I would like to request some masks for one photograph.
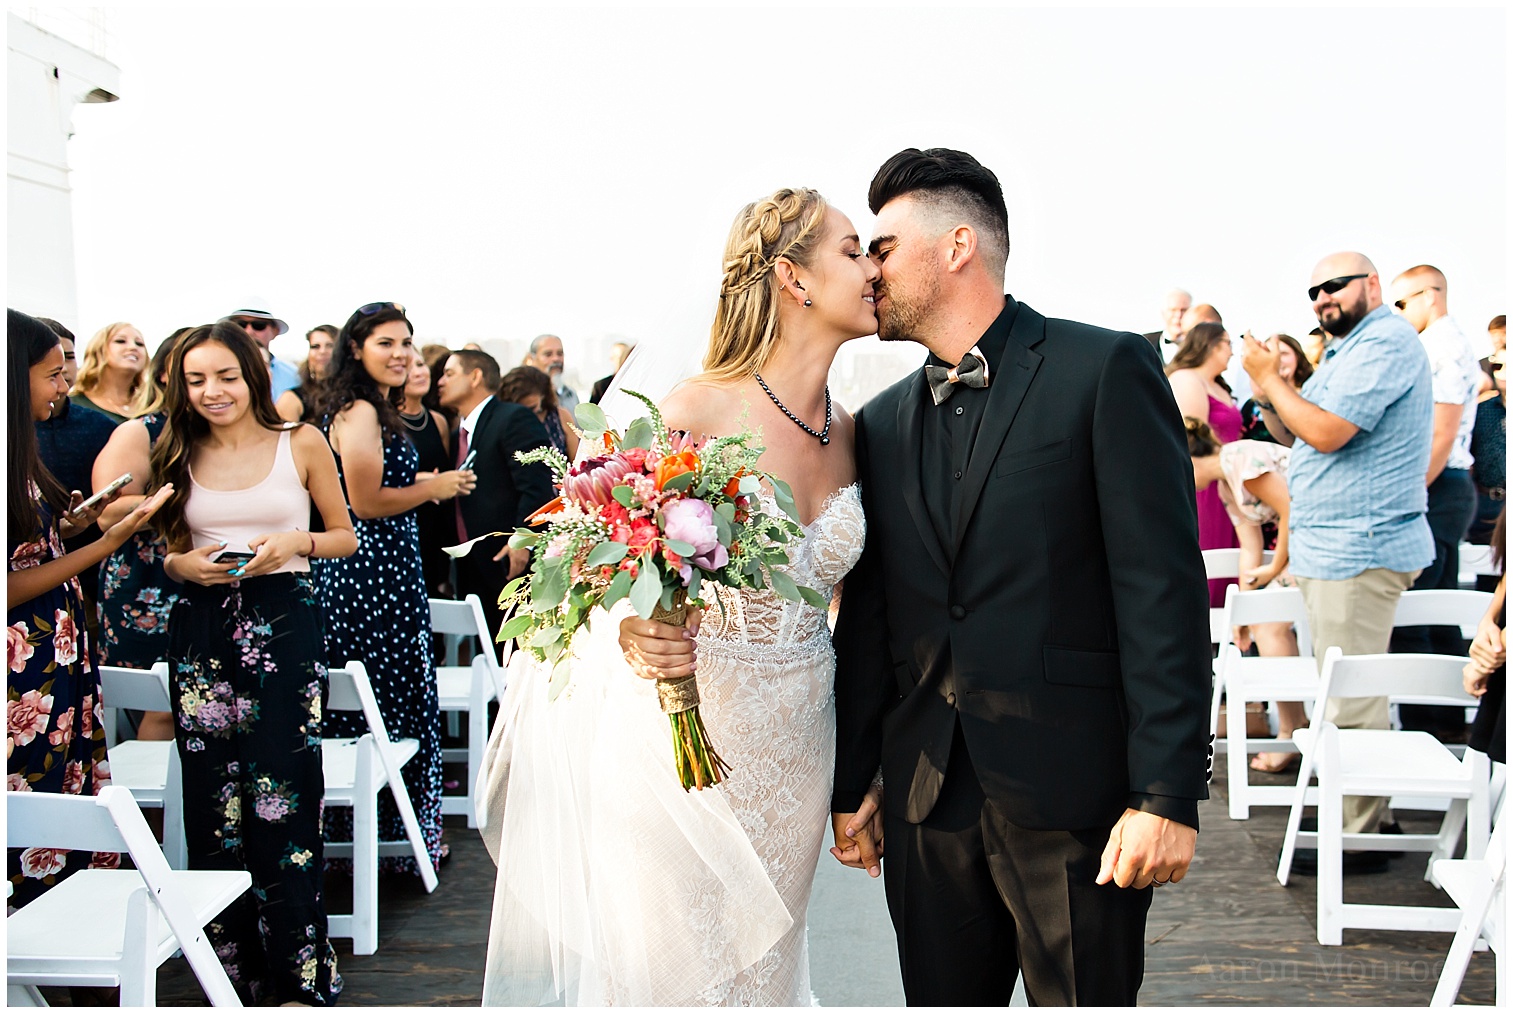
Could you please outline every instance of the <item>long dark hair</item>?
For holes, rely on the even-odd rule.
[[[335,416],[359,400],[367,401],[375,407],[385,443],[405,431],[398,411],[403,405],[405,383],[393,385],[387,399],[379,395],[378,386],[364,367],[358,352],[377,325],[391,321],[404,321],[413,336],[414,328],[400,305],[391,303],[370,304],[355,311],[343,326],[336,342],[330,367],[315,419],[325,428]],[[378,306],[375,311],[364,313],[368,306]]]
[[[503,376],[498,394],[501,399],[518,403],[531,394],[541,395],[540,412],[548,416],[556,415],[558,405],[556,394],[550,376],[537,368],[522,366],[511,370]]]
[[[1315,371],[1315,367],[1309,360],[1299,341],[1286,333],[1279,333],[1272,336],[1272,340],[1279,340],[1291,348],[1294,353],[1297,364],[1290,383],[1296,388],[1301,388]]]
[[[59,336],[37,319],[13,309],[8,309],[7,409],[9,445],[7,457],[8,535],[12,543],[32,541],[41,534],[42,522],[32,491],[34,484],[55,520],[68,508],[69,494],[40,459],[31,398],[30,369],[61,344]]]
[[[179,338],[170,354],[163,406],[167,424],[151,452],[152,475],[147,489],[150,493],[172,482],[175,491],[154,516],[154,525],[175,551],[187,545],[191,537],[185,514],[191,484],[189,470],[193,447],[208,435],[210,424],[190,403],[183,367],[184,356],[196,347],[213,341],[222,345],[235,356],[250,394],[250,410],[261,426],[274,431],[288,427],[276,411],[271,394],[271,378],[260,349],[241,327],[225,321],[193,328]]]

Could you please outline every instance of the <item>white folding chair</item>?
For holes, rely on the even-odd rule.
[[[1490,828],[1490,763],[1485,754],[1469,750],[1459,759],[1428,733],[1397,730],[1342,729],[1317,717],[1312,728],[1295,733],[1303,754],[1278,867],[1278,880],[1286,886],[1297,845],[1310,843],[1317,848],[1317,938],[1322,945],[1339,945],[1345,927],[1454,932],[1459,921],[1456,909],[1343,903],[1343,850],[1430,852],[1425,878],[1433,882],[1434,860],[1451,858],[1464,827],[1467,858],[1480,858],[1485,852]],[[1344,655],[1337,646],[1327,649],[1318,699],[1386,696],[1463,702],[1472,700],[1461,688],[1462,657],[1420,654]],[[1391,797],[1395,793],[1448,797],[1451,801],[1437,834],[1343,833],[1343,796]],[[1302,814],[1311,794],[1318,800],[1317,832],[1301,831]],[[1317,791],[1310,791],[1309,780],[1317,773]]]
[[[488,737],[488,707],[490,702],[503,697],[505,679],[479,598],[471,593],[463,601],[430,598],[432,633],[446,637],[446,664],[437,667],[436,674],[440,710],[451,718],[464,713],[467,717],[467,747],[443,749],[442,758],[444,762],[467,761],[467,795],[442,797],[443,814],[465,814],[470,829],[478,826],[473,794]],[[457,665],[458,642],[476,639],[471,665]]]
[[[1275,738],[1249,739],[1244,716],[1246,704],[1253,701],[1315,701],[1320,678],[1312,651],[1306,607],[1300,591],[1295,588],[1272,588],[1243,592],[1233,586],[1227,589],[1214,691],[1211,701],[1211,734],[1217,736],[1221,695],[1228,702],[1228,718],[1225,741],[1227,756],[1229,815],[1234,820],[1248,819],[1250,806],[1285,806],[1291,802],[1292,787],[1249,784],[1249,755],[1260,751],[1289,752],[1297,749],[1292,740]],[[1295,629],[1299,648],[1298,656],[1245,657],[1233,642],[1233,628],[1263,623],[1291,623]]]
[[[1500,1008],[1513,993],[1509,986],[1509,967],[1501,958],[1506,946],[1506,824],[1498,818],[1492,833],[1483,859],[1436,860],[1433,868],[1441,886],[1457,904],[1460,919],[1430,1005],[1436,1007],[1452,1006],[1458,994],[1473,951],[1489,946],[1496,958],[1495,1003]]]
[[[413,738],[390,741],[363,663],[350,660],[344,669],[330,668],[327,712],[361,712],[370,730],[359,738],[322,739],[325,806],[352,808],[353,842],[325,844],[325,856],[351,858],[353,870],[353,913],[328,915],[328,936],[352,939],[354,955],[375,954],[378,943],[378,860],[381,855],[413,856],[428,894],[439,882],[401,775],[402,766],[416,754],[420,745]],[[378,796],[386,785],[391,791],[407,834],[406,840],[390,842],[379,841]]]
[[[116,709],[172,712],[167,663],[159,662],[150,671],[103,665],[99,667],[102,701],[105,708],[105,728],[112,783],[129,789],[140,807],[163,809],[163,851],[171,868],[181,870],[188,868],[183,815],[183,799],[180,758],[174,741],[116,740]]]
[[[1240,577],[1240,550],[1235,548],[1202,550],[1207,580]],[[1210,608],[1211,644],[1220,645],[1231,639],[1227,628],[1223,626],[1224,607]],[[1266,550],[1263,554],[1263,564],[1268,563],[1274,558],[1274,553]]]
[[[85,869],[72,874],[7,918],[7,969],[8,987],[34,988],[39,985],[120,986],[122,1006],[155,1006],[156,968],[181,949],[213,1006],[242,1006],[203,928],[252,885],[247,871],[172,871],[129,790],[109,785],[94,797],[47,793],[7,792],[7,843],[10,848],[66,849],[128,853],[136,869]]]
[[[1485,575],[1497,576],[1501,573],[1492,561],[1492,547],[1488,545],[1479,545],[1463,542],[1458,546],[1458,559],[1459,563],[1458,582],[1464,588],[1475,588],[1478,576]]]

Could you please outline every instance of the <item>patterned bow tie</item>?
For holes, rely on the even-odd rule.
[[[975,388],[986,388],[989,383],[989,372],[985,358],[975,345],[962,359],[956,368],[948,368],[928,365],[924,368],[935,405],[944,404],[954,393],[956,383]]]

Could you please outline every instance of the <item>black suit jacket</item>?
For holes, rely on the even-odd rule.
[[[881,763],[887,810],[917,824],[936,804],[958,722],[983,790],[1008,820],[1027,829],[1109,828],[1128,805],[1197,826],[1197,800],[1205,798],[1211,677],[1206,582],[1198,543],[1191,469],[1181,424],[1158,358],[1142,336],[1051,319],[1019,304],[1001,361],[993,366],[988,402],[964,477],[953,545],[942,545],[926,512],[921,483],[921,419],[932,406],[921,370],[875,397],[856,415],[857,443],[868,529],[865,553],[845,584],[836,633],[838,747],[833,809],[853,812]]]
[[[554,496],[550,470],[543,464],[523,465],[516,460],[516,452],[548,446],[548,435],[543,425],[530,410],[514,402],[503,401],[496,396],[483,409],[468,442],[470,452],[476,452],[472,466],[477,482],[474,492],[458,500],[469,537],[475,538],[491,531],[511,532],[524,523],[524,519]],[[472,555],[481,555],[490,543],[477,547]]]

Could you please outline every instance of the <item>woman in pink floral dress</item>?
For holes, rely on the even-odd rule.
[[[8,530],[9,540],[7,660],[8,664],[7,725],[8,790],[93,794],[109,781],[98,678],[85,625],[78,573],[97,564],[141,528],[164,498],[150,498],[111,528],[98,541],[65,555],[60,538],[95,522],[99,508],[70,515],[69,510],[83,500],[82,494],[65,491],[37,457],[35,422],[49,418],[53,401],[67,391],[58,336],[37,320],[13,310],[8,312]],[[118,855],[35,848],[8,850],[8,874],[13,890],[9,905],[18,908],[72,872],[91,865],[118,866]]]

